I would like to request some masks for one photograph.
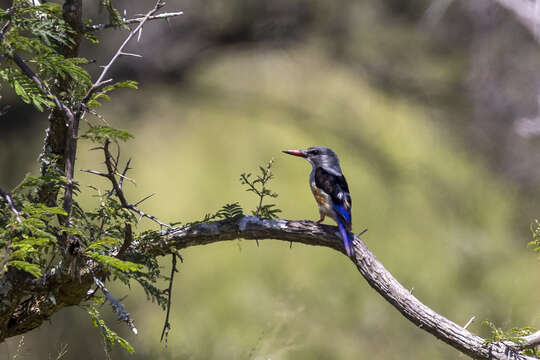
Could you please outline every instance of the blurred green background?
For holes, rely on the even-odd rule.
[[[490,331],[479,323],[487,318],[501,327],[540,326],[540,262],[526,244],[531,238],[529,226],[539,213],[539,140],[533,124],[538,112],[540,52],[537,42],[513,16],[489,1],[328,1],[169,0],[166,11],[184,10],[181,18],[146,25],[140,44],[132,44],[129,50],[143,54],[143,59],[123,58],[114,68],[116,78],[140,80],[140,91],[120,90],[100,111],[107,121],[136,135],[122,150],[126,160],[132,156],[136,186],[129,185],[128,196],[133,200],[158,192],[141,206],[164,221],[194,221],[228,203],[239,201],[246,212],[256,206],[256,199],[239,184],[239,175],[275,158],[273,188],[284,219],[318,219],[317,210],[307,183],[309,163],[281,154],[280,149],[324,145],[338,152],[353,198],[353,231],[369,228],[363,240],[397,279],[427,305],[460,325],[477,316],[469,330],[486,337]],[[136,337],[103,306],[111,327],[127,338],[137,350],[134,356],[115,348],[112,359],[454,359],[464,356],[408,322],[367,285],[354,266],[336,251],[264,240],[258,249],[253,241],[241,240],[182,250],[183,260],[173,289],[172,326],[167,347],[159,342],[165,314],[134,285],[131,290],[111,284],[114,296],[122,297],[140,332]],[[18,353],[21,336],[0,344],[0,359],[56,359],[60,348],[67,344],[65,359],[105,359],[99,331],[92,327],[84,309],[74,307],[63,310],[41,327],[25,335]],[[47,116],[21,104],[4,88],[0,105],[13,105],[0,119],[0,187],[10,189],[28,172],[36,173]],[[97,61],[88,68],[94,75],[127,33],[104,31],[100,53],[95,54],[96,45],[86,44],[82,53]],[[102,155],[88,151],[89,143],[80,142],[77,168],[102,169]],[[149,1],[116,1],[129,15],[147,10]],[[83,185],[107,183],[81,172],[77,178]],[[90,207],[95,200],[85,186],[79,200]],[[86,14],[106,18],[93,3],[86,5]],[[167,274],[170,259],[164,259],[163,266]],[[139,230],[154,226],[143,221]]]

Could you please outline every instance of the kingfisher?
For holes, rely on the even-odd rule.
[[[354,236],[351,232],[352,223],[351,214],[352,202],[347,182],[342,172],[338,158],[335,152],[329,148],[321,146],[314,146],[306,149],[290,150],[283,150],[284,153],[305,158],[312,166],[312,170],[309,177],[309,182],[311,189],[319,208],[320,218],[317,222],[319,224],[324,220],[326,216],[329,216],[337,223],[340,235],[343,241],[346,252],[350,258],[353,254],[353,240]]]

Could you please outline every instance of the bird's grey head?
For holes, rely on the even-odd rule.
[[[334,151],[329,148],[321,146],[313,146],[306,149],[292,150],[283,150],[283,152],[292,155],[302,157],[309,161],[313,167],[321,167],[334,173],[341,174],[341,170],[338,158]]]

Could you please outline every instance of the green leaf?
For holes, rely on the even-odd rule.
[[[93,326],[99,328],[102,336],[105,342],[107,352],[111,352],[113,344],[117,343],[129,352],[133,354],[134,350],[133,347],[126,340],[121,337],[114,331],[109,328],[101,317],[99,311],[94,307],[92,306],[87,309],[87,311],[91,318]]]
[[[105,250],[107,249],[107,245],[118,245],[120,242],[120,240],[116,238],[109,237],[105,237],[98,240],[90,244],[87,248],[89,250]]]
[[[11,266],[23,271],[27,272],[36,277],[36,278],[41,276],[42,272],[39,266],[35,264],[29,263],[25,261],[17,260],[12,260],[8,262],[8,266]]]
[[[94,260],[104,266],[113,268],[125,273],[131,272],[138,271],[142,270],[143,265],[138,264],[128,261],[121,260],[117,258],[110,256],[101,254],[92,251],[88,251],[84,254],[90,258]]]
[[[126,141],[130,139],[134,138],[132,134],[124,130],[117,129],[109,126],[93,126],[83,135],[80,137],[87,139],[97,143],[103,143],[107,140],[112,140],[116,141],[119,140]]]

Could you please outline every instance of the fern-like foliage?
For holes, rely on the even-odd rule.
[[[235,202],[230,204],[225,204],[221,209],[217,211],[213,217],[219,219],[235,219],[239,217],[243,216],[243,210],[239,203]]]
[[[88,63],[85,58],[66,58],[62,53],[62,48],[74,46],[75,42],[73,38],[76,32],[63,20],[61,5],[50,2],[35,6],[28,0],[16,0],[10,9],[0,12],[0,19],[9,24],[0,44],[0,53],[10,55],[1,58],[0,80],[9,85],[24,102],[34,105],[39,111],[50,109],[55,106],[47,94],[41,89],[25,74],[21,70],[14,60],[15,52],[26,63],[48,89],[56,82],[68,80],[68,91],[56,95],[62,100],[68,103],[74,104],[81,100],[91,86],[91,79],[89,74],[82,66]]]

